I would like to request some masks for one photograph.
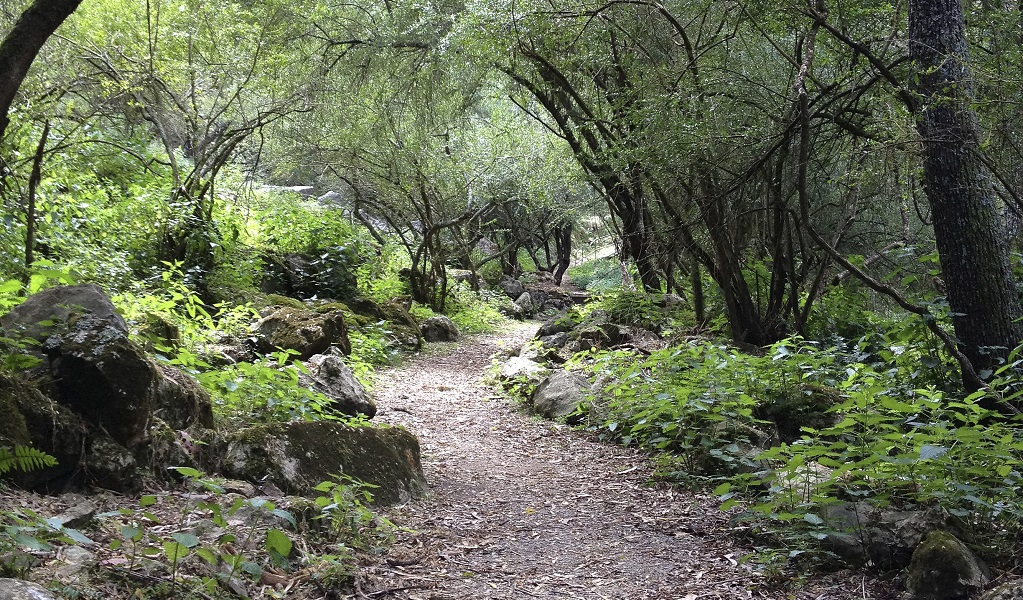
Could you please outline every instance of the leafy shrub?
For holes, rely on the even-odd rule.
[[[607,292],[622,289],[622,282],[620,266],[616,260],[611,258],[604,258],[585,262],[579,265],[572,266],[567,270],[568,279],[577,286],[592,292]]]
[[[324,395],[299,383],[300,374],[306,372],[305,368],[299,361],[289,362],[290,354],[286,352],[278,352],[271,357],[251,363],[240,363],[217,370],[209,370],[197,374],[197,379],[211,395],[215,416],[232,424],[243,424],[255,422],[272,422],[334,420],[350,421],[350,418],[336,415],[331,408],[333,401]]]
[[[639,446],[652,452],[669,453],[678,458],[681,477],[710,476],[758,468],[752,448],[773,438],[771,426],[755,417],[756,408],[775,401],[806,382],[833,382],[834,370],[828,367],[830,356],[797,339],[777,344],[765,357],[748,356],[728,347],[709,343],[696,343],[654,352],[644,360],[638,361],[628,353],[616,352],[599,353],[577,359],[587,361],[587,368],[607,383],[603,391],[603,399],[596,399],[591,410],[591,426],[601,437]]]
[[[473,292],[465,282],[460,282],[449,289],[448,315],[463,333],[480,333],[494,330],[501,323],[507,321],[498,309],[504,301],[503,293],[487,290]]]

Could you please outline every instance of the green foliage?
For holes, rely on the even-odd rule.
[[[55,544],[92,544],[92,540],[77,529],[67,527],[56,517],[45,518],[28,508],[20,508],[0,510],[0,575],[11,577],[23,577],[36,562],[34,553],[51,551]]]
[[[56,458],[40,450],[30,447],[16,445],[12,448],[0,447],[0,476],[13,470],[27,472],[57,465]]]
[[[314,500],[319,512],[315,519],[325,524],[325,534],[331,542],[364,551],[376,551],[393,541],[395,526],[388,520],[374,513],[369,507],[373,500],[372,491],[376,486],[359,481],[347,475],[334,475],[334,480],[321,482],[313,489],[319,493]]]
[[[567,272],[568,279],[577,286],[591,292],[604,293],[622,289],[621,271],[618,262],[611,258],[605,258],[588,261],[581,264],[571,266]]]
[[[449,289],[448,315],[462,333],[480,333],[492,331],[500,324],[508,320],[501,314],[499,307],[507,300],[502,293],[486,290],[479,292],[473,292],[465,282],[460,282]]]
[[[374,382],[375,367],[393,364],[399,359],[399,350],[392,341],[391,332],[387,327],[386,321],[363,324],[350,329],[348,334],[352,348],[352,352],[345,360],[346,364],[350,367],[356,377],[367,389],[371,388]]]
[[[156,514],[155,507],[162,499],[154,494],[140,497],[138,508],[127,508],[97,515],[104,527],[111,535],[110,550],[122,554],[128,561],[129,568],[165,573],[177,593],[215,591],[220,584],[229,587],[234,580],[245,577],[258,582],[266,567],[288,569],[293,546],[291,538],[281,527],[296,529],[297,522],[293,514],[264,498],[238,498],[227,504],[220,499],[225,494],[223,480],[209,477],[194,468],[176,467],[175,471],[183,478],[191,493],[187,502],[176,507],[179,515],[176,521],[165,522]],[[210,533],[195,530],[194,518],[200,514],[214,526]]]
[[[203,371],[196,375],[198,380],[211,395],[215,415],[225,423],[242,424],[257,422],[272,422],[334,420],[352,421],[351,418],[340,416],[331,409],[332,400],[320,393],[299,383],[299,376],[307,371],[300,361],[291,361],[289,352],[277,352],[270,358],[262,359],[252,363],[243,362],[220,369]]]
[[[588,305],[589,311],[604,311],[609,322],[635,326],[651,330],[659,330],[667,318],[666,313],[655,302],[655,298],[649,294],[639,291],[620,290],[603,294]]]

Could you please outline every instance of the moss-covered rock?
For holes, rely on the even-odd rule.
[[[314,355],[324,353],[331,347],[336,347],[345,355],[351,354],[351,344],[348,337],[348,331],[343,312],[339,310],[330,310],[325,312],[287,307],[278,307],[254,325],[258,335],[257,345],[260,351],[266,353],[272,352],[277,348],[297,351],[301,360],[307,360]]]
[[[31,402],[31,399],[26,400],[25,396],[31,393],[24,385],[20,385],[17,381],[7,376],[0,375],[0,414],[4,415],[4,419],[0,419],[0,447],[12,447],[16,445],[27,446],[32,444],[25,418],[20,409],[20,405],[26,402]]]
[[[946,531],[938,530],[930,533],[914,551],[906,579],[908,595],[911,600],[964,600],[971,597],[985,587],[990,581],[990,573],[987,566],[961,541]]]
[[[158,366],[161,376],[157,380],[154,391],[155,416],[163,420],[173,429],[182,430],[195,426],[211,429],[215,426],[210,396],[195,379],[179,369],[169,365]]]
[[[344,474],[377,487],[373,491],[376,504],[392,504],[402,502],[420,494],[425,488],[425,479],[421,468],[419,444],[416,437],[401,427],[354,427],[333,421],[280,423],[259,425],[230,434],[227,438],[222,470],[226,476],[252,481],[270,480],[289,493],[305,494],[322,481],[330,480],[334,474]]]
[[[419,324],[402,303],[395,300],[383,303],[378,303],[366,298],[357,298],[346,303],[354,312],[372,318],[372,322],[385,321],[393,339],[399,345],[411,350],[420,350],[423,342],[423,335]]]

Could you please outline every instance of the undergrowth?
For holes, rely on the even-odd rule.
[[[1018,348],[987,391],[966,395],[956,392],[943,359],[935,359],[931,343],[918,323],[901,322],[852,342],[823,346],[799,339],[782,340],[757,357],[714,342],[692,343],[639,357],[629,352],[584,353],[574,359],[605,383],[588,408],[588,427],[602,438],[642,448],[660,456],[661,475],[689,485],[714,486],[724,508],[743,507],[737,518],[748,520],[801,552],[818,550],[817,541],[830,529],[827,507],[849,501],[864,501],[875,507],[905,509],[939,507],[970,522],[978,539],[991,543],[1019,536],[1023,513],[1017,498],[1023,483],[1023,421],[982,408],[981,401],[1016,399],[1022,392],[1017,369],[1023,364]]]

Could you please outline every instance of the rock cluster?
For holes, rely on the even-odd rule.
[[[128,326],[108,298],[96,285],[52,287],[31,297],[0,319],[3,339],[19,340],[23,357],[24,372],[16,376],[0,374],[0,413],[6,417],[0,425],[0,447],[24,446],[37,448],[57,458],[58,465],[15,475],[17,484],[35,489],[60,490],[68,486],[93,485],[128,493],[139,491],[144,477],[168,476],[168,466],[190,466],[255,481],[270,481],[293,492],[306,492],[335,474],[345,474],[375,486],[378,503],[403,501],[425,489],[416,438],[402,428],[345,425],[331,421],[264,424],[229,433],[215,430],[211,398],[196,380],[180,369],[153,361],[145,347],[130,339]],[[377,406],[343,360],[351,349],[343,305],[304,306],[299,303],[269,309],[254,327],[250,347],[262,353],[279,347],[296,351],[308,370],[299,383],[330,397],[335,414],[373,417]],[[401,307],[372,305],[374,316],[399,312],[398,327],[405,326],[411,344],[418,346],[422,335],[416,322]],[[224,344],[228,350],[214,350],[225,366],[252,351]]]

